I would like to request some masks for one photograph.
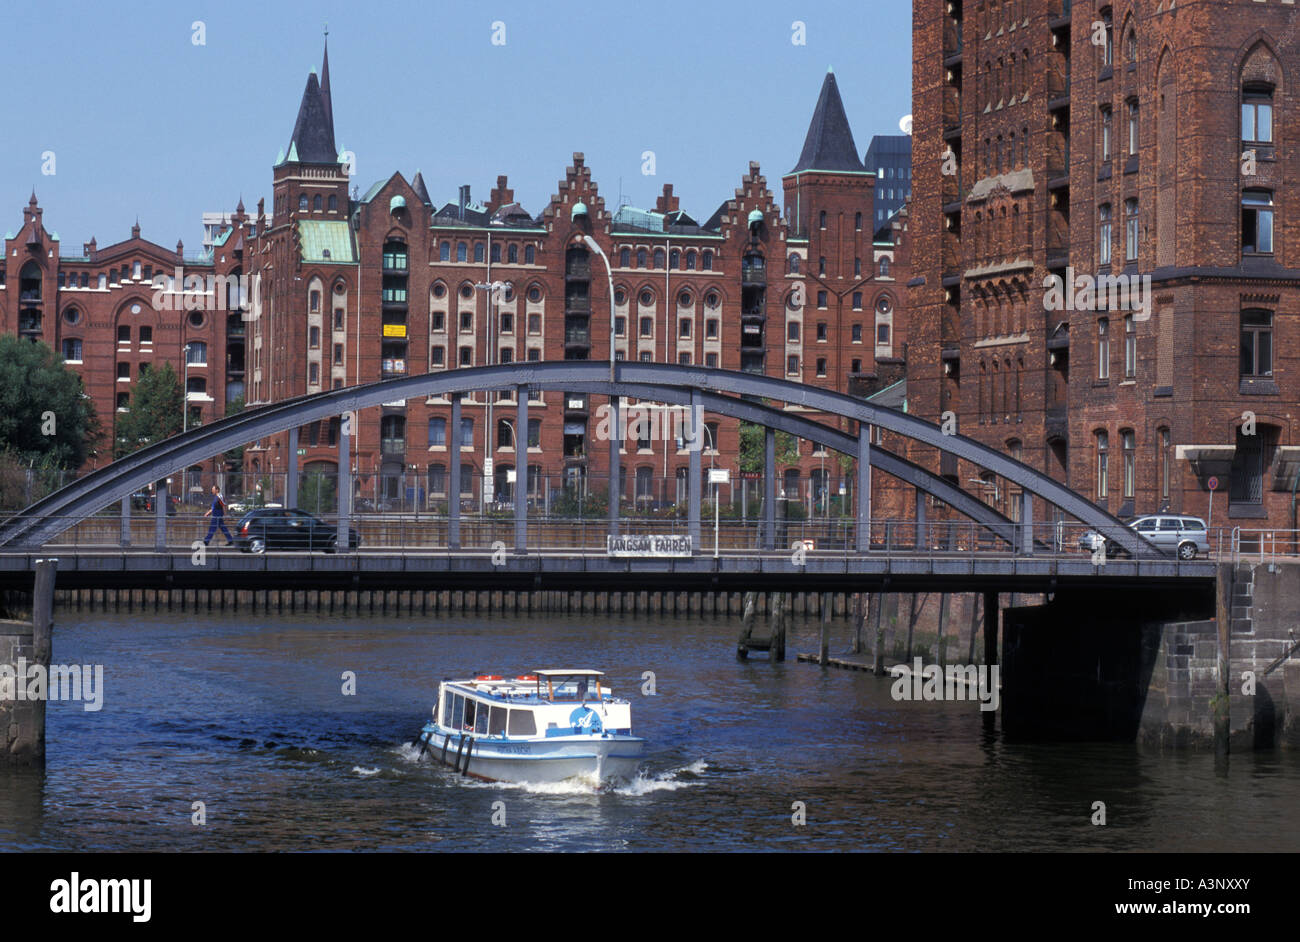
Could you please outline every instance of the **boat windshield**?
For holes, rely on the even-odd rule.
[[[575,702],[598,701],[603,699],[599,677],[587,675],[571,676],[553,675],[546,677],[546,685],[541,695],[546,699],[554,701],[566,701]]]

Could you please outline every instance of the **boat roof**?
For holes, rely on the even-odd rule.
[[[579,676],[590,676],[599,677],[605,675],[602,671],[586,669],[576,669],[574,670],[535,670],[533,673],[539,677],[555,677],[564,676],[568,677]]]

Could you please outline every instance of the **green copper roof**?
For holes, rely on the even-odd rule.
[[[298,222],[303,261],[309,262],[348,263],[355,263],[348,224],[344,221],[322,221],[309,220]]]
[[[403,196],[399,195],[395,195],[390,200],[389,208],[391,213],[392,212],[400,208],[406,208],[406,202]]]
[[[295,142],[291,142],[291,144],[287,159],[290,162],[299,162],[299,158],[295,140]]]
[[[761,223],[764,218],[762,211],[755,209],[750,212],[748,216],[748,225],[752,226],[757,223]]]
[[[571,212],[571,218],[574,218],[589,214],[585,203],[580,201],[575,203]]]
[[[219,247],[224,246],[227,241],[234,230],[233,227],[226,228],[215,238],[213,243],[214,247]]]
[[[282,147],[278,152],[275,163],[275,166],[279,166],[285,162],[285,152]]]
[[[359,201],[364,203],[369,202],[386,184],[388,180],[379,180],[374,183],[363,195]]]

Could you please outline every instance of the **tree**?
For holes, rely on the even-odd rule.
[[[91,456],[102,433],[101,426],[90,399],[86,395],[79,375],[68,368],[52,349],[42,342],[35,342],[12,335],[2,335],[0,339],[0,449],[12,459],[32,467],[50,470],[79,468]]]
[[[298,507],[316,514],[337,512],[337,488],[336,477],[314,469],[303,475],[298,495]]]
[[[180,433],[183,421],[184,396],[177,374],[169,362],[160,367],[147,370],[136,383],[128,412],[118,415],[114,456],[121,457]]]
[[[740,441],[739,454],[739,465],[741,473],[760,473],[764,472],[765,456],[765,428],[761,425],[741,421],[739,432]],[[776,434],[776,460],[779,465],[789,465],[798,463],[798,456],[795,437],[779,430]]]

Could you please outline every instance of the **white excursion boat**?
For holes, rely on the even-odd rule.
[[[615,698],[601,682],[604,673],[594,670],[540,670],[510,679],[492,674],[441,682],[433,720],[424,726],[418,738],[421,756],[428,752],[461,774],[490,781],[547,783],[581,776],[599,782],[634,779],[646,740],[632,735],[629,701]]]

